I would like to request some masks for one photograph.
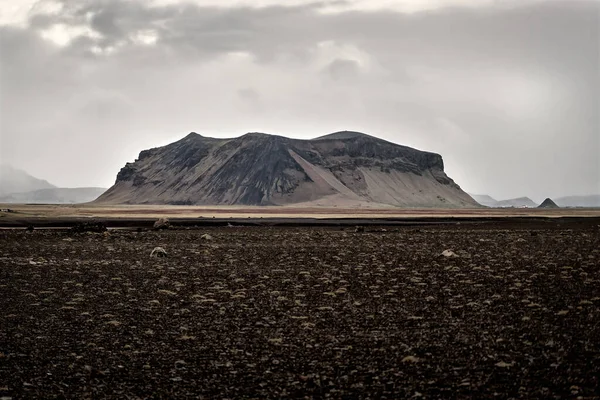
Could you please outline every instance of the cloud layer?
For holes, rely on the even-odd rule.
[[[412,1],[365,3],[358,1],[296,2],[283,8],[267,1],[226,7],[207,2],[145,2],[138,0],[38,2],[22,19],[13,18],[0,27],[0,159],[61,186],[111,185],[120,167],[143,149],[169,143],[193,130],[208,136],[236,136],[251,130],[307,138],[342,129],[360,130],[402,144],[442,153],[449,175],[470,192],[484,192],[500,198],[525,195],[540,199],[549,196],[600,192],[599,42],[600,4],[595,1],[455,1],[451,7],[432,0],[417,9]]]

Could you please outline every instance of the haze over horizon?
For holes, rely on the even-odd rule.
[[[442,154],[448,175],[469,193],[492,195],[497,200],[525,196],[537,199],[600,193],[600,2],[595,0],[370,0],[328,1],[292,0],[284,6],[273,0],[222,1],[196,0],[19,1],[0,0],[0,163],[7,163],[60,187],[111,186],[120,168],[137,157],[140,151],[177,141],[192,131],[211,137],[231,137],[254,131],[306,139],[342,130],[360,131],[399,144]]]

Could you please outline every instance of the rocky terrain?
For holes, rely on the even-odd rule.
[[[115,185],[100,197],[97,202],[103,204],[262,205],[310,204],[349,207],[370,204],[376,204],[411,207],[475,207],[479,205],[445,174],[442,156],[399,145],[357,132],[339,132],[311,140],[300,140],[259,133],[250,133],[234,139],[214,139],[192,133],[181,140],[164,147],[142,151],[136,161],[128,164],[118,173]]]
[[[576,223],[552,219],[544,221],[408,227],[302,228],[232,227],[152,231],[118,230],[96,233],[62,230],[1,230],[0,238],[0,397],[27,398],[490,398],[573,398],[594,399],[600,396],[600,237],[597,219]],[[168,257],[149,257],[155,247],[162,247]]]

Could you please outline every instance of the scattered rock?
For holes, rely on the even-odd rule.
[[[457,252],[457,255],[461,258],[471,258],[471,254],[463,250],[461,250]]]
[[[414,356],[407,356],[402,359],[403,364],[404,363],[415,363],[419,362],[419,358],[418,358]]]
[[[153,229],[158,230],[169,229],[171,225],[169,219],[167,218],[160,218],[154,223],[153,228]]]
[[[0,400],[4,394],[17,398],[106,397],[118,390],[120,397],[152,396],[182,398],[194,393],[226,393],[230,398],[363,397],[408,398],[419,390],[424,398],[438,398],[455,390],[458,396],[484,398],[502,397],[543,398],[575,397],[594,398],[599,368],[588,360],[599,351],[593,320],[600,301],[597,285],[598,242],[593,222],[578,228],[577,222],[531,223],[540,235],[532,238],[527,224],[511,231],[506,224],[490,225],[490,229],[441,227],[424,229],[418,234],[404,227],[385,238],[376,235],[379,228],[364,226],[369,235],[350,234],[356,228],[281,228],[247,227],[236,229],[220,226],[136,234],[135,229],[111,230],[107,241],[98,233],[78,235],[43,229],[27,235],[23,230],[0,230],[0,293],[6,292],[0,326],[6,326],[15,345],[0,349],[0,360],[19,373],[0,384]],[[169,251],[168,260],[147,259],[155,245]],[[458,255],[460,259],[442,256],[440,247]],[[214,243],[200,238],[204,233],[216,235]],[[519,246],[509,246],[522,236],[527,241]],[[44,349],[60,344],[60,354]],[[441,375],[437,367],[451,371]],[[181,383],[168,380],[180,376]]]
[[[168,255],[164,248],[160,247],[155,247],[152,251],[150,255],[150,257],[155,257],[159,258],[163,257],[167,257]]]
[[[203,234],[201,237],[201,239],[205,240],[210,241],[214,240],[214,237],[209,234]]]
[[[71,228],[71,232],[78,233],[90,232],[97,233],[102,233],[107,231],[107,228],[105,224],[101,222],[78,222]]]
[[[505,368],[511,367],[515,364],[513,363],[507,363],[505,362],[501,361],[497,363],[494,365],[498,367]]]
[[[360,233],[364,232],[364,227],[360,226],[356,226],[354,232],[356,233]]]
[[[459,257],[459,255],[452,251],[447,249],[442,252],[441,255],[442,256],[449,258],[455,258]]]

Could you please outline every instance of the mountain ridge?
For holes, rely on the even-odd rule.
[[[20,169],[12,167],[11,165],[5,164],[0,164],[0,196],[9,195],[7,194],[32,191],[42,189],[49,189],[56,188],[56,186],[43,179],[39,179]]]
[[[206,137],[194,132],[168,145],[141,151],[134,163],[128,163],[119,171],[115,184],[98,199],[98,203],[160,204],[215,204],[282,205],[311,202],[330,196],[337,196],[340,202],[353,201],[412,207],[478,207],[477,203],[445,174],[443,160],[439,154],[418,150],[386,141],[360,132],[342,131],[312,139],[296,139],[256,132],[251,132],[235,138],[222,139]]]
[[[534,203],[529,197],[523,197],[503,200],[499,201],[488,195],[483,195],[468,193],[472,198],[480,204],[487,207],[497,208],[508,207],[521,207],[526,206],[531,208]],[[559,207],[563,207],[596,208],[600,207],[600,195],[574,195],[570,196],[556,197],[553,202]]]
[[[555,198],[555,202],[558,206],[563,207],[591,207],[593,208],[600,207],[600,194],[590,195],[580,195],[566,196]]]

